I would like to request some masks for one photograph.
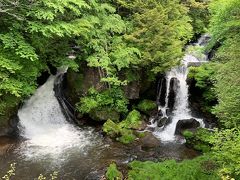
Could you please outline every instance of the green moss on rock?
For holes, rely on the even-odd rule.
[[[121,132],[121,137],[117,138],[118,141],[124,144],[128,144],[132,142],[136,139],[136,136],[134,135],[132,130],[126,129],[122,129]]]
[[[138,111],[134,110],[128,114],[128,115],[126,119],[119,123],[116,123],[111,120],[108,120],[103,126],[103,130],[106,134],[115,139],[125,144],[127,144],[133,142],[137,137],[134,133],[134,131],[132,130],[139,128],[140,125],[141,127],[141,115]]]
[[[113,110],[106,108],[104,108],[100,110],[94,110],[90,112],[89,113],[90,118],[96,121],[105,121],[109,119],[110,119],[115,122],[118,122],[120,118],[120,114],[117,112]]]

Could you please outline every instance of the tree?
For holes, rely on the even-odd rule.
[[[142,55],[141,62],[142,67],[147,67],[155,73],[161,73],[174,66],[178,64],[183,54],[183,48],[186,42],[191,38],[192,34],[192,27],[190,23],[190,19],[188,15],[188,9],[182,4],[177,0],[158,1],[156,0],[138,1],[136,0],[132,1],[122,0],[118,2],[126,8],[131,9],[128,11],[133,12],[128,19],[132,19],[132,31],[130,31],[126,37],[128,41],[135,45],[140,49]]]

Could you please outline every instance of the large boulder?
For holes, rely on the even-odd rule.
[[[113,110],[106,108],[104,108],[100,110],[94,110],[89,113],[90,118],[96,121],[108,121],[106,120],[110,119],[115,122],[118,122],[120,118],[120,114],[117,112]]]
[[[199,127],[200,127],[200,123],[196,120],[193,118],[189,119],[179,120],[176,126],[175,135],[182,135],[182,133],[186,130],[193,130]]]
[[[106,89],[106,88],[105,84],[101,82],[101,74],[99,69],[97,68],[92,68],[85,65],[82,65],[81,68],[82,69],[78,72],[69,71],[67,74],[67,84],[69,92],[70,90],[71,95],[74,95],[78,97],[86,95],[89,89],[92,87],[99,91]]]
[[[154,148],[160,146],[160,140],[156,138],[153,134],[149,132],[145,132],[145,136],[139,140],[140,146],[143,148]]]

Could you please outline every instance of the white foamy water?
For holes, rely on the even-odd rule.
[[[168,117],[167,113],[168,109],[169,96],[170,92],[170,85],[171,81],[174,77],[175,80],[174,85],[174,91],[176,95],[174,104],[174,108],[172,114],[169,118],[171,118],[171,123],[165,127],[163,128],[157,128],[157,123],[149,125],[151,127],[155,126],[155,131],[152,133],[157,137],[159,138],[163,141],[172,141],[176,140],[175,134],[176,126],[179,120],[189,119],[193,118],[197,120],[200,124],[201,128],[205,126],[203,120],[198,118],[196,118],[191,115],[191,111],[189,107],[188,96],[189,96],[188,91],[187,77],[188,75],[188,67],[193,65],[196,64],[200,64],[206,62],[207,62],[207,56],[203,54],[200,54],[201,57],[196,57],[196,56],[193,51],[190,55],[190,53],[186,53],[182,61],[182,65],[178,67],[173,68],[168,72],[166,74],[166,89],[165,106],[163,107],[160,106],[159,109],[161,109],[163,116],[164,117]],[[206,39],[209,37],[205,35],[201,37],[197,43],[192,46],[194,46],[203,47],[206,43]]]
[[[46,83],[40,87],[30,99],[26,101],[22,108],[18,111],[18,115],[20,120],[19,125],[20,131],[20,135],[26,139],[22,144],[20,148],[21,153],[28,158],[32,158],[46,155],[57,156],[64,152],[70,151],[74,148],[81,149],[93,143],[92,140],[93,136],[90,130],[82,130],[67,122],[61,110],[61,108],[56,98],[53,90],[54,86],[55,76],[50,76]]]

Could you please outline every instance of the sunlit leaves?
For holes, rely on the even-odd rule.
[[[34,47],[31,46],[19,32],[11,32],[4,34],[0,34],[0,39],[2,42],[4,46],[4,48],[9,49],[15,50],[16,55],[17,55],[22,58],[31,59],[29,60],[34,61],[38,59],[38,57],[35,51]]]
[[[160,2],[150,0],[146,1],[126,1],[125,4],[122,0],[123,5],[130,9],[134,13],[132,17],[133,27],[133,32],[126,36],[128,40],[134,44],[140,49],[142,54],[141,66],[150,66],[153,72],[157,73],[162,72],[177,64],[183,54],[182,49],[187,40],[191,37],[192,32],[192,28],[190,23],[190,19],[187,15],[188,11],[178,0],[171,1],[169,0]]]

